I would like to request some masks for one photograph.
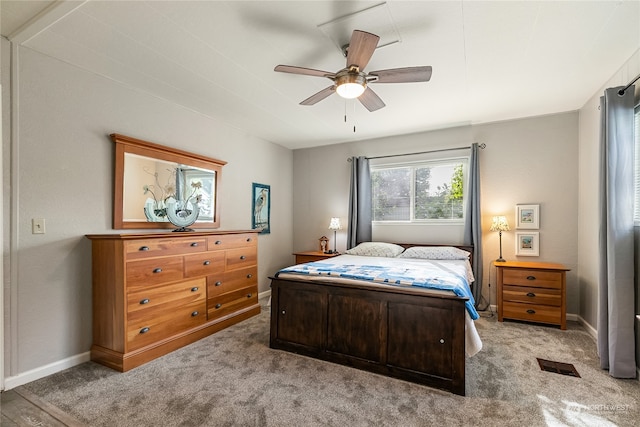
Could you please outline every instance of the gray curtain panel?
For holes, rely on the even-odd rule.
[[[622,87],[606,89],[604,96],[600,98],[601,116],[600,186],[600,259],[598,321],[597,327],[598,337],[598,349],[601,367],[609,370],[610,375],[617,378],[636,378],[634,320],[634,224],[633,220],[634,200],[634,89],[632,85],[622,96],[617,93]]]
[[[478,144],[474,142],[471,146],[471,153],[469,165],[469,177],[468,200],[465,214],[464,237],[464,244],[472,244],[474,247],[474,253],[472,265],[475,277],[475,281],[473,285],[472,292],[475,302],[474,306],[478,307],[481,297],[483,273],[483,263],[481,237],[482,237],[480,207],[480,177],[478,151]]]
[[[369,164],[369,160],[365,157],[351,157],[351,175],[350,198],[347,249],[354,247],[359,243],[364,242],[371,241],[372,237],[372,206],[371,183]]]

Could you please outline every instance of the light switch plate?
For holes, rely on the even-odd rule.
[[[45,219],[43,218],[33,218],[32,221],[32,234],[45,234]]]

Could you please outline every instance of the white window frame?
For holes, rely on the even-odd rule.
[[[468,187],[469,179],[468,175],[470,156],[459,156],[407,162],[381,163],[369,166],[371,172],[382,170],[404,168],[411,168],[410,197],[409,212],[410,210],[409,220],[389,220],[387,221],[373,220],[372,224],[377,226],[394,225],[423,225],[427,224],[432,225],[464,225],[468,193]],[[415,177],[416,169],[424,167],[432,167],[442,165],[459,164],[461,162],[463,166],[463,213],[462,218],[430,219],[414,219],[415,201]]]

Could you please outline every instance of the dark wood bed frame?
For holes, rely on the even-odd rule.
[[[302,281],[271,277],[272,298],[271,303],[270,347],[300,354],[442,389],[460,395],[465,395],[465,298],[455,296],[427,294],[421,289],[382,287],[372,284],[347,284],[316,281]],[[473,246],[461,245],[446,245],[460,248],[473,254]],[[401,244],[405,247],[418,246],[445,246],[435,245]]]

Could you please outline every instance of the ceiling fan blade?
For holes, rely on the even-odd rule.
[[[372,112],[385,107],[385,103],[382,100],[374,91],[367,87],[364,92],[358,99],[370,112]]]
[[[383,70],[373,71],[367,74],[370,76],[374,76],[379,77],[375,80],[370,83],[394,83],[417,82],[425,82],[430,80],[432,73],[432,66],[417,66],[415,67],[409,67]]]
[[[326,88],[304,100],[299,105],[313,105],[326,98],[335,92],[335,86],[333,85]]]
[[[331,79],[335,78],[335,73],[331,72],[301,67],[285,65],[279,65],[274,68],[274,71],[294,74],[314,76],[321,77],[326,77]]]
[[[377,46],[379,40],[379,36],[366,32],[358,30],[354,30],[348,46],[347,55],[347,68],[353,65],[359,66],[360,71],[364,70],[364,69],[370,60]]]

